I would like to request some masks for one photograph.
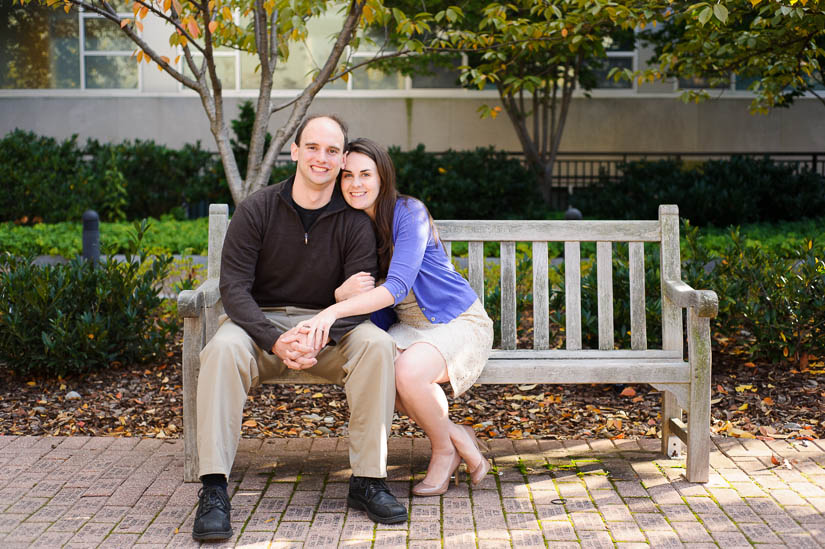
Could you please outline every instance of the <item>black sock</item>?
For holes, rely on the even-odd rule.
[[[210,474],[199,477],[204,487],[211,486],[219,486],[225,489],[227,488],[227,481],[226,477],[222,474]]]

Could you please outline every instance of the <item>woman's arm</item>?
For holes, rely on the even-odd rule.
[[[373,289],[330,306],[317,314],[309,320],[300,324],[309,328],[307,335],[307,341],[315,349],[319,349],[328,343],[330,330],[335,321],[341,318],[363,314],[368,314],[394,304],[393,296],[386,288],[380,286]]]

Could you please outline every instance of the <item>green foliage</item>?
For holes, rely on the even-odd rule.
[[[425,203],[435,219],[529,219],[546,218],[550,212],[544,205],[535,184],[535,175],[518,160],[492,148],[478,148],[473,151],[449,151],[437,154],[426,152],[422,144],[405,153],[394,147],[389,151],[395,165],[397,174],[397,186],[400,192],[414,196]]]
[[[58,221],[72,218],[79,219],[86,207],[76,199],[84,188],[88,174],[75,136],[62,142],[16,129],[0,140],[0,220],[19,220],[23,223],[41,221]]]
[[[123,175],[128,198],[124,211],[127,219],[155,218],[199,201],[224,202],[230,197],[219,160],[212,152],[201,148],[200,142],[185,145],[180,149],[171,149],[151,141],[127,141],[117,144],[105,144],[91,138],[83,150],[78,152],[88,157],[88,191],[89,197],[86,209],[98,209],[107,202],[107,182],[94,174],[103,174],[113,166]],[[76,218],[61,218],[67,221]]]
[[[706,79],[708,86],[729,86],[732,72],[755,94],[750,108],[754,112],[766,112],[772,107],[787,107],[799,96],[812,93],[825,105],[821,92],[825,83],[825,3],[821,0],[807,0],[799,2],[770,2],[758,0],[721,0],[717,2],[673,2],[665,14],[662,26],[642,32],[641,37],[655,45],[656,66],[640,72],[649,78],[681,77]],[[707,91],[691,91],[683,93],[683,100],[699,101],[709,97]]]
[[[729,160],[713,160],[690,168],[678,160],[665,160],[654,162],[639,161],[620,165],[621,177],[614,182],[604,178],[596,185],[576,191],[576,204],[589,218],[657,219],[658,204],[678,204],[681,216],[700,226],[713,225],[720,227],[758,222],[774,222],[821,216],[825,208],[825,178],[811,170],[794,171],[791,167],[775,163],[766,158],[754,159],[742,156],[734,156]]]
[[[82,253],[82,224],[78,222],[64,222],[55,224],[39,224],[32,226],[19,226],[12,223],[0,223],[0,253],[8,253],[18,256],[59,255],[70,258]],[[195,255],[203,255],[207,254],[208,232],[208,217],[189,221],[180,221],[167,217],[159,221],[153,220],[153,230],[143,237],[143,247],[149,253]],[[101,251],[105,254],[128,254],[131,244],[132,224],[127,222],[115,223],[101,222],[100,226],[101,242]]]
[[[91,138],[84,147],[79,146],[75,136],[62,142],[16,129],[0,140],[0,221],[19,221],[23,223],[34,223],[38,221],[55,222],[79,220],[84,210],[95,209],[106,220],[136,219],[146,217],[158,217],[186,204],[201,201],[226,202],[229,197],[220,164],[211,152],[201,149],[199,142],[176,151],[149,141],[125,141],[119,144],[102,144]]]
[[[749,336],[750,350],[754,355],[774,361],[795,360],[806,354],[822,357],[825,352],[825,246],[810,239],[789,254],[775,253],[756,242],[747,242],[736,228],[730,231],[725,249],[720,252],[709,251],[699,243],[698,229],[688,227],[685,236],[690,260],[686,262],[684,278],[695,287],[707,287],[715,290],[719,297],[719,314],[714,327],[727,338],[734,338],[742,331]]]
[[[176,316],[158,295],[157,289],[168,274],[171,258],[167,256],[149,258],[141,247],[148,225],[144,222],[136,225],[126,262],[105,261],[97,267],[78,258],[66,264],[43,266],[32,265],[29,259],[4,254],[0,260],[0,364],[19,375],[63,375],[107,368],[114,363],[140,363],[161,358],[179,328]]]

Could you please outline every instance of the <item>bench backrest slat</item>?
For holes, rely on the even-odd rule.
[[[484,305],[484,257],[483,242],[479,241],[468,242],[469,279],[470,285],[476,293],[482,305]]]
[[[582,350],[581,323],[581,275],[580,244],[578,240],[571,242],[565,242],[564,247],[565,255],[564,259],[565,265],[565,312],[566,322],[565,333],[567,350]]]
[[[533,330],[534,338],[533,348],[539,350],[549,349],[549,290],[548,267],[548,243],[535,241],[532,244],[533,278],[533,316],[534,326]]]
[[[501,302],[501,348],[509,350],[516,348],[517,339],[516,332],[517,321],[516,314],[516,252],[515,241],[502,241],[500,245],[500,252]]]
[[[629,250],[629,275],[630,299],[631,345],[631,350],[643,350],[647,349],[646,316],[645,303],[646,299],[645,292],[644,247],[643,242],[629,242],[628,246]]]
[[[597,289],[599,349],[604,350],[613,349],[614,343],[613,300],[612,257],[612,242],[597,242],[596,246],[597,256],[596,264],[597,272]]]

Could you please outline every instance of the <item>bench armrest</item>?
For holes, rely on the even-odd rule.
[[[178,297],[178,315],[184,318],[195,318],[200,316],[204,308],[214,307],[220,298],[219,279],[214,278],[207,280],[194,290],[185,290],[181,292]]]
[[[683,281],[677,281],[669,280],[665,282],[665,294],[673,303],[680,307],[685,308],[692,307],[696,309],[698,316],[703,317],[712,318],[716,316],[718,311],[718,298],[715,292],[710,290],[695,290]]]

